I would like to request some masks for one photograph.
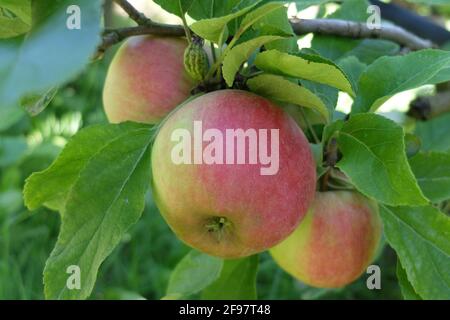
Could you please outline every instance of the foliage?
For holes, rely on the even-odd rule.
[[[285,108],[294,105],[294,117],[308,136],[317,156],[317,171],[326,176],[329,169],[327,154],[334,142],[340,151],[333,166],[344,176],[344,187],[354,189],[379,202],[388,246],[375,262],[383,267],[383,292],[369,292],[365,286],[365,276],[345,288],[329,290],[312,288],[293,280],[279,269],[266,253],[237,260],[221,260],[189,249],[177,240],[158,214],[149,191],[151,187],[150,156],[152,143],[158,128],[136,123],[107,124],[101,108],[101,92],[106,70],[113,52],[109,50],[103,60],[91,62],[101,38],[101,1],[78,0],[82,13],[81,30],[66,29],[68,1],[20,1],[0,0],[0,251],[0,298],[48,299],[125,298],[173,299],[186,298],[218,299],[337,298],[400,298],[400,291],[405,299],[450,299],[450,219],[448,215],[450,196],[450,130],[448,114],[412,126],[391,120],[376,111],[393,96],[403,91],[450,81],[450,52],[432,48],[398,56],[399,45],[383,40],[355,40],[315,35],[310,48],[298,48],[287,16],[284,2],[272,1],[155,0],[164,10],[179,16],[189,15],[194,21],[189,28],[212,45],[216,58],[205,77],[207,81],[222,76],[225,88],[246,89],[276,101]],[[348,0],[329,18],[365,21],[367,2]],[[82,278],[81,290],[66,290],[67,268],[75,264],[87,271]],[[422,140],[421,151],[410,158],[406,151],[405,134],[408,130]],[[353,99],[351,114],[343,116],[336,110],[339,91]],[[296,0],[298,10],[329,2]],[[45,289],[40,284],[43,269]]]

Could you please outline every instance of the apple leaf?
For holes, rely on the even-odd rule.
[[[337,165],[350,179],[360,192],[383,203],[391,205],[425,205],[429,203],[420,190],[409,166],[405,151],[403,128],[390,120],[381,116],[373,114],[361,114],[352,116],[342,127],[338,134],[338,144],[343,156]]]
[[[251,10],[257,3],[257,2],[252,5],[239,10],[233,13],[231,13],[225,16],[201,20],[193,23],[190,27],[195,33],[203,38],[211,41],[218,44],[221,40],[224,31],[228,23],[233,20],[245,14]]]
[[[436,203],[450,199],[450,153],[426,152],[419,153],[409,160],[411,168],[423,192],[431,201]]]
[[[166,296],[162,299],[181,299],[186,298],[201,291],[219,278],[224,263],[222,259],[214,257],[192,250],[180,261],[173,271],[170,278]]]
[[[255,65],[262,70],[271,73],[291,77],[308,80],[331,86],[348,93],[353,96],[354,92],[351,84],[348,78],[340,68],[332,62],[319,56],[310,54],[300,53],[296,55],[289,54],[275,50],[270,50],[258,54],[255,61]]]
[[[407,276],[406,272],[402,266],[400,261],[398,259],[397,263],[396,272],[399,285],[403,296],[405,300],[422,300],[420,296],[415,292],[407,277]]]
[[[31,16],[31,0],[0,0],[0,8],[6,9],[7,10],[11,12],[26,25],[30,26],[32,21]]]
[[[20,98],[26,94],[39,94],[74,77],[88,62],[95,50],[100,40],[101,0],[77,0],[77,5],[81,10],[81,29],[69,29],[66,24],[70,16],[65,10],[74,3],[70,0],[62,0],[57,2],[48,0],[41,0],[32,2],[33,23],[31,31],[24,37],[17,37],[1,41],[0,46],[0,101],[2,101],[2,108],[6,106],[17,106]]]
[[[223,267],[219,278],[209,286],[202,292],[202,299],[211,300],[254,300],[257,298],[256,285],[256,280],[258,264],[259,259],[258,255],[247,257],[248,258],[224,260]]]
[[[396,252],[402,265],[406,272],[407,276],[416,293],[425,299],[450,299],[450,273],[448,272],[450,264],[450,218],[438,210],[431,206],[413,207],[390,207],[382,205],[380,212],[383,221],[385,234],[388,242]]]
[[[449,129],[450,117],[450,113],[446,113],[438,117],[422,122],[417,122],[415,130],[415,134],[421,139],[422,145],[422,150],[427,151],[444,151],[442,152],[450,151],[450,138]]]
[[[253,52],[265,44],[272,41],[283,38],[278,36],[261,36],[240,44],[232,48],[226,55],[224,59],[222,69],[224,77],[228,86],[232,86],[236,75],[239,69],[244,62],[250,57]]]
[[[360,113],[364,112],[375,111],[384,103],[395,94],[427,84],[433,84],[450,80],[450,71],[442,75],[439,80],[433,78],[442,70],[450,67],[450,52],[440,50],[428,49],[411,53],[403,56],[387,57],[383,57],[377,60],[366,69],[361,76],[359,82],[359,93],[355,100],[352,109],[352,113]]]
[[[338,63],[339,67],[343,70],[348,77],[350,82],[351,82],[352,86],[357,92],[358,88],[358,82],[361,75],[367,67],[367,65],[359,61],[357,57],[353,56],[347,56],[349,57],[342,58]]]
[[[4,168],[10,165],[12,165],[18,162],[24,154],[27,149],[27,145],[25,137],[16,136],[8,137],[4,136],[0,136],[0,169]]]
[[[168,12],[178,16],[178,17],[182,17],[189,9],[194,1],[195,0],[169,0],[171,1],[163,0],[154,0],[155,3]]]
[[[263,74],[248,80],[247,83],[251,91],[275,100],[286,102],[305,107],[311,108],[321,114],[327,123],[329,119],[329,114],[325,104],[321,101],[322,100],[309,90],[304,87],[287,80],[282,77],[268,74]]]
[[[103,144],[90,158],[79,173],[68,193],[65,205],[63,209],[60,233],[54,249],[46,263],[44,271],[44,290],[46,299],[85,299],[89,296],[94,286],[100,265],[120,241],[125,233],[139,218],[144,208],[144,200],[150,180],[150,145],[154,134],[150,127],[142,125],[125,125],[121,128],[127,133],[116,136],[110,136],[110,140]],[[70,289],[70,275],[69,266],[73,266],[80,271],[80,285],[79,290]],[[72,146],[72,150],[83,150],[86,146],[78,142],[76,146]],[[94,143],[96,132],[92,132],[91,138],[87,143]],[[76,162],[64,162],[64,168],[73,166]],[[98,126],[97,131],[103,131],[104,127]],[[46,188],[44,183],[40,188]]]
[[[97,125],[85,128],[76,134],[68,143],[59,156],[50,167],[43,171],[34,173],[27,179],[24,188],[24,201],[26,206],[32,211],[42,205],[45,205],[60,211],[63,209],[67,197],[71,189],[77,180],[79,175],[94,155],[105,146],[116,139],[121,138],[128,135],[130,131],[142,129],[142,125],[138,125],[131,123],[116,125]]]
[[[257,8],[246,15],[243,19],[239,28],[239,30],[241,34],[250,27],[271,13],[285,6],[285,2],[269,2]]]
[[[323,56],[335,61],[359,45],[362,40],[348,39],[340,37],[316,34],[312,40],[311,47]],[[337,19],[350,21],[363,22],[367,21],[368,16],[367,9],[369,5],[368,0],[348,0],[343,2],[339,8],[333,13],[326,17],[330,19]]]

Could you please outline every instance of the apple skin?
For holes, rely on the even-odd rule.
[[[188,44],[184,38],[144,36],[136,36],[127,40],[117,52],[110,65],[105,82],[103,93],[103,104],[108,120],[112,123],[131,121],[153,124],[158,122],[171,111],[189,97],[191,91],[195,86],[195,82],[186,72],[184,68],[184,51]]]
[[[221,90],[204,95],[189,102],[169,116],[157,136],[152,151],[153,192],[155,201],[161,213],[171,228],[180,239],[192,247],[207,254],[224,258],[235,258],[247,256],[263,251],[275,245],[288,236],[296,227],[305,214],[314,197],[316,182],[315,163],[307,139],[291,117],[280,108],[268,100],[249,92],[236,90]],[[175,165],[171,159],[171,151],[175,143],[171,141],[171,134],[175,128],[185,128],[193,134],[193,122],[202,120],[204,131],[210,128],[216,128],[225,135],[225,129],[279,129],[279,169],[276,175],[261,176],[260,165],[240,164],[217,164]],[[211,225],[224,227],[218,230],[211,229]],[[222,217],[227,223],[218,223]]]
[[[344,286],[356,280],[373,260],[380,242],[382,226],[376,203],[355,192],[343,191],[318,192],[307,214],[297,229],[285,240],[270,250],[271,255],[280,267],[297,279],[311,286],[323,288],[336,288]]]

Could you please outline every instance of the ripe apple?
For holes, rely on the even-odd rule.
[[[155,201],[163,216],[177,236],[187,244],[207,254],[225,258],[234,258],[248,256],[268,249],[287,237],[296,227],[305,214],[314,196],[316,183],[315,163],[307,140],[303,133],[289,115],[269,100],[248,92],[236,90],[221,90],[204,95],[189,102],[169,116],[157,135],[152,152],[153,189]],[[174,151],[179,150],[180,130],[186,134],[184,154],[174,159]],[[238,148],[240,144],[229,132],[248,133],[245,140],[246,148]],[[271,155],[271,165],[267,160],[266,155]],[[187,161],[180,164],[179,157]],[[254,162],[257,155],[258,161]]]
[[[355,192],[343,191],[318,192],[306,216],[295,231],[286,239],[270,250],[272,257],[283,269],[296,278],[305,283],[314,287],[333,288],[345,286],[358,278],[372,261],[375,255],[380,241],[382,226],[376,203]]]
[[[108,118],[111,123],[117,123],[127,121],[132,121],[146,123],[156,123],[182,102],[188,98],[195,84],[194,80],[184,71],[184,52],[188,44],[186,40],[182,38],[146,36],[137,36],[129,39],[122,45],[111,62],[105,82],[103,94],[104,109]]]

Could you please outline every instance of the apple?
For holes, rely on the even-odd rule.
[[[158,122],[172,110],[190,96],[190,92],[195,86],[194,80],[185,72],[184,63],[184,52],[188,44],[185,39],[172,37],[136,36],[130,38],[123,44],[114,57],[110,65],[105,82],[103,93],[104,108],[109,121],[115,123],[130,121],[153,124]]]
[[[169,116],[162,126],[156,138],[152,152],[153,191],[155,201],[161,213],[171,228],[180,239],[192,247],[210,255],[226,258],[235,258],[247,256],[263,251],[277,244],[293,232],[305,214],[314,197],[316,182],[315,164],[307,139],[291,117],[271,101],[246,91],[234,90],[222,90],[206,94],[188,102]]]
[[[382,226],[376,203],[355,192],[345,191],[331,191],[317,193],[310,209],[298,228],[286,239],[270,250],[271,255],[280,267],[297,279],[311,286],[323,288],[335,288],[344,286],[354,281],[363,273],[374,258],[380,241]]]

